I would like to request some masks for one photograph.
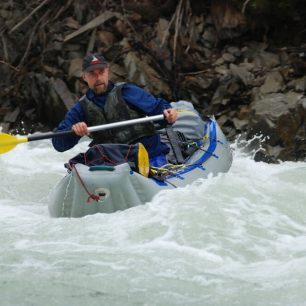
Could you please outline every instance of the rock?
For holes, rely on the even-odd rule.
[[[234,125],[237,130],[241,131],[245,130],[246,127],[247,129],[248,124],[248,120],[241,120],[237,118],[234,118],[233,121]]]
[[[223,65],[225,61],[223,57],[221,57],[217,59],[213,64],[213,66],[219,66]]]
[[[225,65],[221,65],[215,68],[215,72],[222,76],[228,76],[230,72],[226,66]]]
[[[291,89],[293,89],[297,92],[303,92],[301,93],[305,92],[306,88],[306,76],[304,76],[304,77],[293,80],[292,81],[288,83],[288,87]]]
[[[108,31],[98,31],[97,34],[98,40],[101,42],[104,49],[104,50],[110,48],[114,43],[115,39],[114,34]]]
[[[240,49],[238,47],[234,46],[231,46],[227,48],[227,52],[231,54],[235,57],[240,57],[242,53]]]
[[[230,69],[233,75],[235,76],[242,81],[242,83],[246,86],[250,85],[254,79],[254,75],[250,72],[243,66],[238,66],[234,64],[230,64]]]
[[[8,10],[1,9],[0,12],[0,17],[2,17],[4,19],[8,19],[12,17],[12,12]]]
[[[115,82],[122,82],[126,81],[127,77],[127,74],[125,68],[117,64],[112,64],[110,67],[110,79]]]
[[[156,26],[156,37],[161,44],[163,44],[168,42],[167,39],[169,32],[169,21],[165,19],[161,18],[160,18]]]
[[[232,39],[240,36],[245,32],[246,28],[246,21],[243,15],[231,2],[225,1],[220,1],[216,0],[212,1],[211,10],[211,15],[213,22],[218,34],[219,39],[222,40]]]
[[[225,62],[231,63],[235,62],[235,58],[236,60],[235,56],[234,56],[230,53],[223,53],[222,58],[223,58]]]
[[[58,95],[62,101],[62,103],[66,108],[66,110],[68,110],[74,105],[75,101],[75,100],[72,96],[72,95],[64,81],[63,81],[60,79],[54,79],[56,80],[51,80],[53,88]]]
[[[136,52],[129,52],[126,56],[124,60],[124,65],[127,72],[128,78],[130,81],[140,85],[146,88],[146,89],[154,94],[158,95],[163,92],[165,95],[170,96],[171,94],[170,89],[166,82],[162,81],[157,72],[152,67],[148,65],[148,61],[145,56],[140,57]]]
[[[239,120],[248,120],[250,116],[250,111],[251,111],[249,106],[244,105],[243,104],[240,108],[239,112],[236,114],[238,115],[236,115]]]
[[[0,116],[4,116],[10,112],[11,111],[11,107],[7,106],[4,106],[0,107]]]
[[[4,122],[9,123],[14,123],[18,117],[20,113],[20,109],[21,108],[17,107],[12,111],[9,111],[4,117]]]
[[[4,133],[8,133],[10,130],[11,124],[6,122],[1,122],[0,120],[0,132]]]
[[[81,58],[74,58],[76,59],[72,59],[70,62],[68,74],[69,79],[70,78],[74,77],[76,78],[80,78],[82,74],[82,65],[83,59]]]
[[[229,120],[228,116],[224,115],[223,115],[219,117],[217,121],[218,121],[219,126],[220,124],[221,129]]]
[[[211,27],[207,27],[204,32],[202,36],[203,41],[205,46],[211,47],[212,46],[216,45],[216,44],[218,40],[217,32],[216,32],[215,28]]]
[[[72,17],[70,16],[71,17],[67,17],[65,20],[65,26],[71,29],[72,29],[76,30],[80,28],[80,26],[79,22]]]
[[[165,1],[142,0],[139,4],[133,0],[119,1],[68,1],[65,5],[53,0],[31,15],[31,9],[37,7],[37,1],[30,0],[26,2],[18,1],[18,5],[12,6],[12,1],[1,1],[0,6],[0,26],[1,30],[0,45],[0,120],[3,130],[15,131],[29,127],[30,131],[46,126],[49,130],[54,128],[77,98],[84,94],[87,88],[80,78],[83,55],[92,50],[102,52],[110,63],[110,78],[116,82],[128,81],[136,83],[156,95],[174,101],[180,99],[192,101],[199,112],[205,115],[215,115],[229,139],[245,133],[249,136],[263,132],[265,140],[262,150],[257,153],[255,159],[270,162],[281,160],[306,160],[305,124],[306,98],[306,45],[301,43],[296,46],[275,46],[268,39],[254,40],[251,30],[245,34],[246,20],[242,12],[227,1],[214,0],[211,7],[203,2],[169,0]],[[18,107],[20,112],[11,115]]]
[[[169,49],[166,45],[162,45],[162,42],[157,38],[155,38],[151,40],[148,45],[151,50],[153,50],[152,52],[156,57],[163,65],[167,70],[171,70],[172,68],[172,66],[171,53]]]
[[[288,92],[287,94],[277,93],[267,94],[260,100],[255,101],[251,103],[251,112],[248,129],[248,137],[249,139],[256,135],[266,135],[268,136],[265,141],[265,148],[268,149],[267,145],[272,147],[281,146],[284,150],[278,156],[273,156],[282,160],[294,160],[294,150],[295,136],[304,130],[304,122],[306,114],[305,110],[301,111],[304,99],[303,101],[303,95],[292,92]]]
[[[270,69],[279,65],[280,64],[280,60],[278,54],[274,54],[270,52],[261,51],[255,58],[254,61],[256,67]]]
[[[304,61],[300,59],[294,59],[291,64],[292,66],[293,71],[293,75],[296,77],[300,77],[304,75],[305,75],[306,71],[306,66],[305,61]]]
[[[118,19],[115,24],[115,29],[120,33],[125,36],[127,33],[127,29],[126,24],[122,21],[124,20]]]
[[[281,91],[282,88],[284,84],[282,75],[277,71],[273,71],[269,73],[268,73],[266,77],[265,83],[260,87],[260,91],[262,94],[275,93]]]

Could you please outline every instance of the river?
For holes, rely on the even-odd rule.
[[[49,191],[66,172],[62,164],[87,146],[86,142],[65,153],[56,153],[48,140],[19,145],[11,151],[0,156],[0,305],[165,305],[306,305],[306,162],[284,162],[279,165],[253,162],[252,153],[247,153],[243,144],[233,144],[234,158],[232,167],[228,173],[198,181],[184,188],[161,192],[150,203],[127,210],[109,214],[97,214],[77,219],[71,218],[54,219],[49,216],[47,205]]]

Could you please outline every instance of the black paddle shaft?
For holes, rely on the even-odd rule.
[[[46,133],[36,134],[28,136],[28,141],[33,141],[38,140],[49,139],[55,137],[65,136],[74,134],[75,133],[71,130],[67,131],[51,132]]]

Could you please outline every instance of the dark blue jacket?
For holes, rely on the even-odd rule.
[[[161,98],[157,98],[139,87],[135,85],[126,83],[122,89],[122,96],[124,100],[127,103],[143,112],[149,116],[162,114],[165,109],[171,108],[171,105],[165,100]],[[85,113],[78,100],[75,105],[68,111],[63,121],[58,125],[57,131],[67,130],[71,130],[72,126],[73,125],[79,122],[86,122]],[[159,155],[168,153],[169,149],[167,145],[161,142],[159,135],[154,135],[149,137],[145,137],[140,140],[147,149],[150,158]],[[56,137],[52,138],[52,142],[54,147],[57,151],[62,152],[70,149],[77,144],[81,137],[76,135],[68,135],[70,136]],[[103,109],[108,92],[113,88],[114,84],[110,81],[109,83],[107,92],[101,95],[96,95],[90,88],[86,93],[87,98]],[[166,122],[164,121],[158,123],[165,127]]]

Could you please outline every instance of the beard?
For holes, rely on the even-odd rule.
[[[101,94],[106,92],[107,88],[106,84],[104,83],[98,82],[100,83],[95,84],[92,89],[95,93],[96,94]]]

